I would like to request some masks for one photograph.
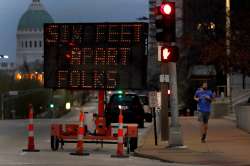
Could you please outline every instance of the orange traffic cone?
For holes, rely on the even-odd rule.
[[[119,126],[118,131],[117,146],[117,150],[115,155],[111,155],[111,157],[126,158],[130,156],[124,154],[123,138],[123,119],[122,110],[120,110],[119,119]]]
[[[39,152],[39,150],[35,149],[34,138],[34,128],[33,113],[33,109],[32,104],[29,104],[29,115],[28,119],[29,117],[28,132],[29,133],[28,140],[28,145],[27,149],[23,149],[23,151],[28,152]]]
[[[69,153],[72,155],[81,155],[81,156],[85,155],[89,155],[89,153],[84,152],[84,143],[83,139],[85,130],[84,125],[84,115],[82,111],[80,113],[79,127],[78,132],[78,139],[76,147],[76,151],[73,153]]]

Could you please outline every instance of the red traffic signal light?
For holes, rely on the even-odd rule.
[[[175,2],[169,2],[163,1],[160,6],[157,7],[155,20],[156,30],[156,40],[160,42],[175,42],[176,40],[176,29],[175,6]]]
[[[169,3],[164,3],[166,4],[161,4],[160,9],[161,14],[165,15],[169,15],[172,14],[173,10],[173,6]]]
[[[165,46],[167,47],[162,47],[161,52],[161,61],[164,62],[176,62],[178,59],[179,54],[178,52],[178,48],[174,46]]]

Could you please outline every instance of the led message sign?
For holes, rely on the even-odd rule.
[[[147,55],[147,47],[148,25],[145,23],[65,23],[52,23],[44,25],[44,84],[46,88],[63,89],[143,89],[146,87]]]

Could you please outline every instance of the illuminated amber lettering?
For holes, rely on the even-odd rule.
[[[73,48],[72,53],[71,64],[74,65],[80,65],[81,63],[81,50],[78,48]]]
[[[81,83],[83,88],[93,88],[93,74],[89,72],[83,71],[82,72],[82,78]]]
[[[130,52],[130,48],[120,48],[119,51],[119,64],[124,65],[128,65],[129,58]]]
[[[60,70],[59,72],[58,70],[57,76],[58,80],[57,83],[57,87],[62,88],[63,88],[67,87],[68,83],[68,71],[64,70]]]
[[[57,25],[48,25],[47,27],[46,25],[45,31],[46,37],[45,35],[46,39],[45,37],[45,42],[50,43],[57,43],[59,38],[59,31],[58,33],[59,26]]]
[[[107,33],[106,35],[107,31],[107,25],[97,25],[96,29],[97,27],[96,38],[96,42],[104,42],[106,40],[107,36],[106,37]]]
[[[94,71],[93,75],[94,73],[94,87],[97,88],[104,88],[105,82],[105,73],[102,71]]]
[[[93,54],[94,56],[93,49],[91,48],[82,48],[82,64],[92,64],[93,62]]]
[[[117,65],[118,50],[115,48],[107,48],[107,49],[106,64],[111,65]]]
[[[131,25],[122,25],[121,34],[121,42],[130,42],[132,37],[132,30]]]
[[[117,87],[118,79],[117,81],[118,75],[117,71],[107,71],[107,83],[106,88],[109,89],[113,89]]]
[[[98,65],[96,64],[100,64],[104,65],[105,63],[105,49],[103,48],[97,48],[95,52],[95,64]]]
[[[70,74],[70,82],[69,80],[70,84],[70,87],[75,88],[76,88],[80,87],[80,83],[81,77],[80,71],[71,71]]]
[[[108,41],[109,42],[119,42],[120,39],[121,27],[120,25],[109,25]]]
[[[69,25],[63,25],[61,26],[60,27],[60,41],[64,43],[66,43],[70,42],[70,35],[69,31],[70,33],[69,29]]]
[[[139,25],[133,25],[134,29],[133,27],[134,34],[133,32],[134,35],[133,38],[134,42],[140,42],[141,40],[141,31],[142,25],[138,24]]]

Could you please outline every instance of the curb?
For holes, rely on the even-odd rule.
[[[145,154],[135,151],[133,155],[136,157],[146,158],[147,159],[156,160],[167,163],[175,163],[182,164],[184,163],[180,163],[169,160],[163,159],[162,158],[151,155]]]
[[[175,161],[164,159],[161,158],[156,156],[145,154],[138,152],[135,151],[133,155],[133,156],[147,159],[155,160],[165,163],[176,164],[180,164],[192,166],[192,165],[203,166],[213,166],[214,164],[211,165],[209,164],[210,165],[198,163],[192,162],[188,163],[190,162],[187,163]]]

